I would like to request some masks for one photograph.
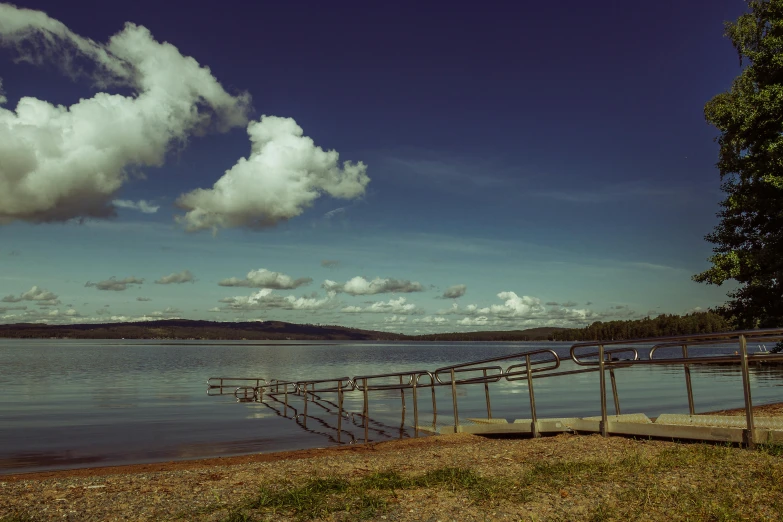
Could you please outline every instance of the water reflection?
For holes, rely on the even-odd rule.
[[[0,474],[18,471],[214,456],[305,448],[364,440],[363,396],[359,391],[344,394],[342,417],[335,394],[323,394],[317,404],[309,403],[306,417],[301,396],[287,404],[279,394],[260,403],[236,403],[234,396],[204,397],[204,383],[209,376],[222,375],[299,380],[347,375],[369,375],[448,366],[456,363],[536,349],[552,349],[562,358],[568,358],[569,343],[240,343],[191,343],[50,341],[0,340]],[[622,412],[666,413],[683,413],[689,410],[682,366],[622,368],[615,373]],[[600,414],[598,375],[590,373],[534,381],[538,417]],[[369,440],[414,436],[412,391],[386,390],[372,393],[367,428]],[[690,366],[697,412],[742,406],[742,384],[738,368],[729,366]],[[526,382],[502,382],[489,385],[492,417],[512,420],[531,416]],[[443,426],[454,422],[450,386],[418,389],[419,424]],[[752,395],[756,404],[782,401],[783,366],[751,365]],[[459,417],[487,416],[484,384],[458,386]],[[729,345],[699,352],[733,354],[737,347]],[[577,367],[565,360],[562,370]]]

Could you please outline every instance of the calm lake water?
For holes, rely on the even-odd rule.
[[[415,370],[433,370],[442,366],[542,348],[553,349],[565,359],[571,343],[497,343],[267,342],[191,342],[46,340],[0,340],[0,474],[29,471],[190,459],[337,445],[336,412],[311,404],[306,422],[295,415],[302,412],[302,398],[290,397],[291,409],[285,410],[281,401],[238,403],[232,395],[209,397],[206,393],[206,379],[218,376],[294,380],[332,378]],[[661,413],[687,413],[687,400],[682,367],[647,367],[616,370],[622,413],[642,412],[654,417]],[[535,380],[538,417],[600,415],[598,376],[594,373]],[[697,412],[743,406],[741,378],[736,367],[694,367],[691,371]],[[371,440],[413,436],[411,392],[406,392],[406,412],[403,418],[399,390],[370,393]],[[525,381],[490,383],[493,417],[513,419],[531,416]],[[755,405],[783,401],[783,368],[752,368],[752,392]],[[361,420],[349,414],[362,412],[362,394],[356,390],[345,395],[345,417],[338,443],[364,442]],[[459,386],[459,418],[487,416],[483,384]],[[438,425],[453,424],[450,387],[437,387]],[[432,403],[429,389],[419,391],[419,425],[432,424]],[[735,346],[704,349],[711,353],[732,353]],[[336,402],[336,394],[323,394],[323,398]],[[572,362],[564,362],[560,369],[573,369]]]

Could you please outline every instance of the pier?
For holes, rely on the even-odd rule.
[[[405,436],[409,431],[414,437],[447,433],[468,433],[486,435],[525,435],[534,437],[559,433],[598,433],[604,436],[618,435],[738,443],[752,448],[757,444],[783,442],[783,418],[754,417],[749,368],[753,365],[783,365],[783,353],[768,352],[765,344],[783,340],[783,328],[627,340],[579,342],[572,345],[567,359],[563,359],[552,349],[537,349],[428,370],[420,369],[381,374],[293,381],[252,377],[212,377],[208,379],[207,395],[233,395],[239,402],[260,402],[283,417],[289,418],[302,428],[325,436],[335,443],[359,443]],[[623,412],[616,376],[630,368],[651,365],[681,366],[688,406],[688,413],[665,413],[653,418],[638,412]],[[535,393],[536,383],[543,379],[562,379],[582,373],[598,373],[598,385],[594,396],[602,414],[595,416],[551,418],[538,416]],[[699,414],[696,410],[690,369],[701,365],[728,365],[737,367],[742,377],[742,389],[737,391],[744,399],[745,417]],[[521,381],[527,390],[526,411],[528,416],[511,419],[493,417],[491,389],[503,383]],[[400,397],[401,424],[395,426],[372,419],[373,395],[398,393]],[[480,413],[473,409],[461,417],[458,389],[467,386],[482,387],[486,405]],[[450,390],[451,400],[445,407],[450,423],[438,422],[437,388]],[[362,412],[346,410],[344,403],[348,394],[361,396]],[[734,354],[710,355],[708,349],[729,344],[737,346]],[[420,415],[420,401],[428,402],[428,416]],[[412,425],[406,421],[407,400],[412,408]],[[573,369],[560,368],[565,360],[571,361]]]

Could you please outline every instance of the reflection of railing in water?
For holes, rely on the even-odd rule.
[[[442,367],[433,371],[419,370],[321,380],[285,381],[257,379],[210,378],[207,393],[214,396],[214,390],[232,387],[234,396],[240,401],[263,401],[264,393],[276,399],[283,394],[286,414],[290,394],[303,398],[303,413],[295,417],[305,429],[308,417],[308,404],[312,403],[337,416],[337,427],[318,422],[336,431],[338,443],[343,429],[345,394],[354,391],[362,392],[362,412],[347,415],[357,427],[356,417],[360,417],[366,443],[369,439],[369,431],[388,436],[383,428],[372,428],[372,424],[389,427],[370,418],[370,392],[400,392],[402,416],[400,437],[404,436],[406,404],[405,391],[411,390],[413,409],[413,433],[417,438],[421,431],[436,432],[438,413],[435,388],[450,386],[455,432],[460,431],[457,387],[472,384],[483,384],[488,423],[493,420],[489,385],[501,381],[525,381],[531,414],[529,433],[536,437],[540,433],[533,382],[537,379],[598,372],[601,413],[598,431],[606,437],[610,431],[607,407],[606,375],[608,371],[616,419],[621,415],[615,372],[623,368],[646,365],[683,365],[690,416],[695,414],[695,409],[690,371],[693,366],[727,364],[739,365],[742,376],[746,418],[743,440],[750,446],[756,442],[748,366],[755,363],[779,361],[783,363],[783,355],[765,351],[748,354],[747,341],[758,343],[783,339],[783,328],[775,329],[616,341],[578,342],[571,347],[569,360],[583,368],[561,371],[561,358],[554,350],[541,349]],[[419,422],[419,392],[421,388],[431,390],[432,412],[432,429],[424,429]],[[695,356],[688,351],[737,340],[739,348],[735,355]],[[656,353],[665,348],[679,348],[679,357],[656,358]],[[337,394],[336,403],[322,398],[320,394]],[[650,345],[646,360],[639,357],[639,350]]]

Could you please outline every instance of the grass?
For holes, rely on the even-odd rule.
[[[738,520],[783,519],[783,448],[779,445],[760,446],[755,452],[728,446],[701,444],[683,444],[653,451],[634,450],[600,459],[566,455],[523,465],[522,471],[509,476],[483,476],[473,469],[461,467],[444,467],[417,474],[402,474],[392,469],[349,480],[341,478],[316,478],[300,484],[286,483],[262,487],[256,495],[233,506],[225,512],[224,522],[242,522],[277,519],[283,517],[305,520],[317,519],[364,520],[401,509],[399,494],[404,491],[423,494],[427,498],[448,495],[466,498],[483,513],[497,508],[528,518],[544,506],[547,520],[567,520],[614,521],[639,519],[733,521]],[[0,522],[28,521],[23,518]],[[395,512],[404,518],[408,512]]]
[[[38,522],[39,519],[27,513],[21,512],[16,512],[11,514],[0,516],[0,522]]]

